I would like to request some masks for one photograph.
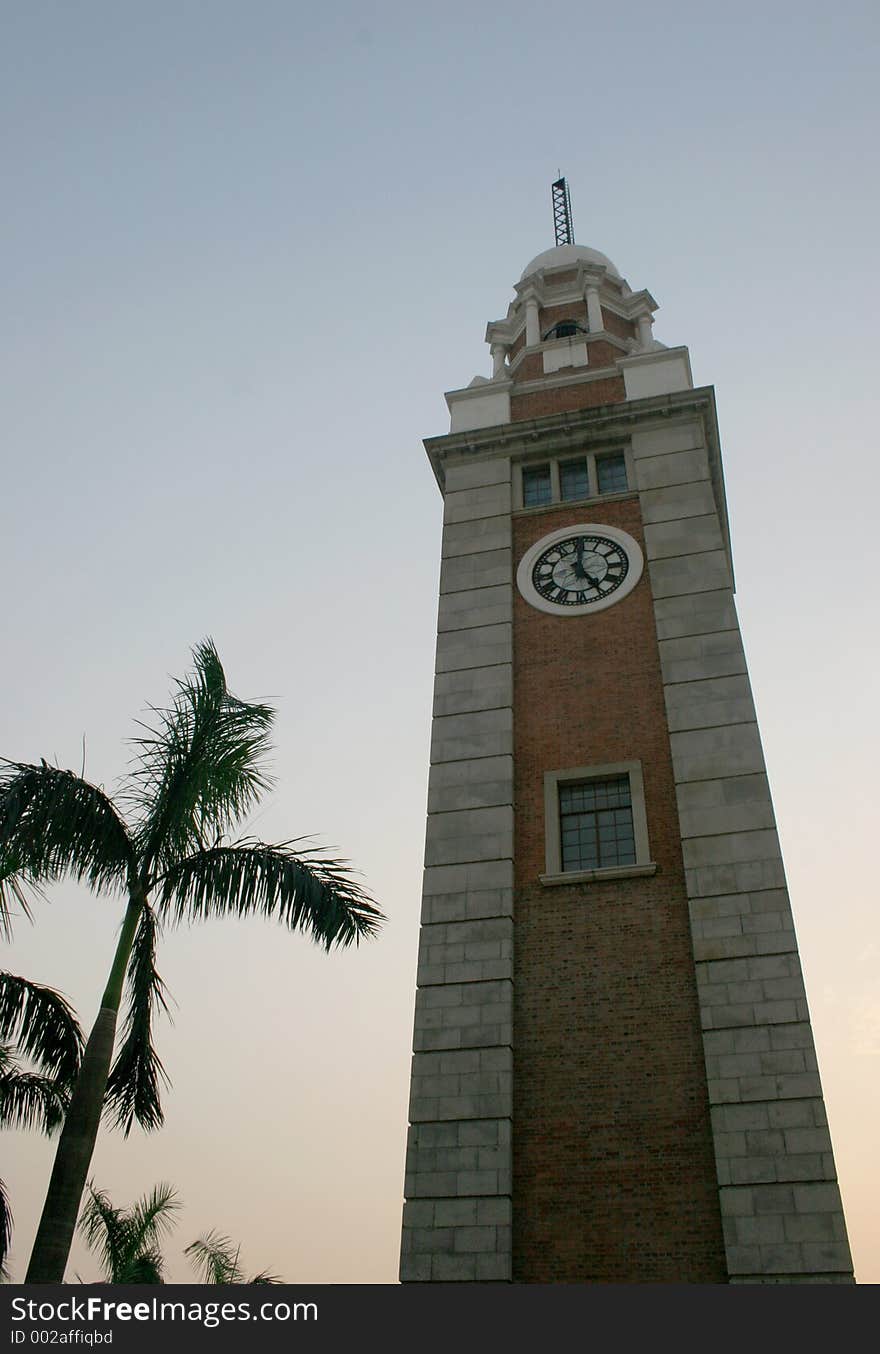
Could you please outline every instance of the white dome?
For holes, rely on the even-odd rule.
[[[582,245],[570,244],[546,250],[531,260],[521,275],[520,281],[541,269],[556,268],[577,263],[581,261],[604,267],[615,277],[620,277],[618,270],[610,259],[599,251]]]

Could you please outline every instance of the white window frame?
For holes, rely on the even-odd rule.
[[[651,859],[648,832],[642,765],[639,760],[572,768],[546,772],[544,776],[545,836],[545,873],[539,876],[543,885],[554,885],[599,882],[605,880],[650,876],[656,873],[657,866]],[[636,861],[632,864],[563,872],[562,861],[560,816],[560,786],[610,778],[622,775],[628,776],[631,801]]]

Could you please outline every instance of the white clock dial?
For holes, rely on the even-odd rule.
[[[635,587],[643,571],[643,556],[637,541],[619,529],[596,524],[578,524],[552,532],[532,546],[522,558],[517,573],[519,591],[532,606],[552,614],[580,615],[604,609],[625,597]]]

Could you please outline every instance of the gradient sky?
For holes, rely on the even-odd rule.
[[[380,940],[330,958],[271,924],[220,922],[165,935],[159,967],[178,1004],[157,1039],[173,1084],[161,1133],[101,1134],[92,1174],[121,1205],[168,1179],[186,1202],[170,1252],[173,1280],[187,1279],[182,1246],[212,1226],[240,1240],[245,1266],[276,1269],[289,1282],[396,1283],[427,771],[442,506],[420,440],[449,430],[443,393],[490,371],[484,324],[504,314],[524,263],[553,242],[549,184],[561,168],[570,181],[577,240],[607,252],[634,289],[648,287],[660,302],[656,338],[690,345],[695,383],[716,385],[742,626],[777,813],[857,1278],[880,1283],[880,991],[876,864],[877,666],[878,67],[880,23],[876,3],[608,4],[338,4],[4,0],[0,113],[4,134],[1,537],[4,613],[0,753],[19,760],[58,759],[111,789],[130,753],[124,742],[147,703],[161,704],[200,637],[213,635],[235,693],[276,704],[275,791],[250,826],[270,841],[312,832],[355,862],[390,919]],[[64,990],[91,1025],[119,925],[119,905],[63,886],[18,929],[6,966]],[[12,1277],[22,1279],[55,1147],[34,1135],[4,1135],[1,1156],[16,1215]],[[97,1264],[78,1244],[72,1269],[97,1279]]]

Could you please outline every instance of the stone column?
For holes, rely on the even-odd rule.
[[[540,340],[539,318],[538,299],[533,295],[526,298],[526,346],[530,347],[539,344]]]
[[[604,323],[602,317],[598,286],[590,283],[586,288],[586,298],[588,317],[588,327],[591,333],[601,332],[604,328]]]

